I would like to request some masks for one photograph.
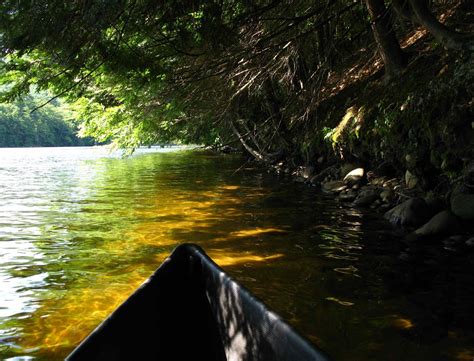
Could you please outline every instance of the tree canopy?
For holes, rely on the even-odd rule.
[[[239,139],[245,148],[257,158],[268,158],[283,152],[304,151],[322,140],[334,125],[325,101],[342,87],[335,79],[348,71],[347,64],[354,64],[353,59],[369,59],[377,48],[385,65],[387,79],[397,77],[406,65],[408,57],[400,46],[399,35],[407,26],[413,29],[420,24],[432,34],[439,44],[453,51],[470,50],[472,37],[457,32],[438,21],[425,0],[393,1],[346,1],[268,0],[264,1],[226,0],[203,1],[99,0],[48,1],[6,0],[0,4],[0,40],[2,84],[14,84],[2,97],[6,100],[14,99],[34,85],[40,89],[48,89],[72,102],[83,123],[84,133],[103,141],[110,139],[125,147],[175,140],[208,144],[225,144]]]

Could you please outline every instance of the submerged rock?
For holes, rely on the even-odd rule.
[[[431,236],[442,235],[453,233],[459,231],[460,223],[458,219],[452,212],[446,210],[438,213],[434,216],[425,224],[414,232],[417,235],[423,237]]]
[[[329,181],[322,184],[322,191],[326,193],[338,193],[346,189],[347,189],[347,187],[344,183],[344,182],[340,180],[335,180],[337,181]]]
[[[465,238],[461,235],[454,235],[444,240],[443,243],[445,246],[454,248],[463,248],[463,247],[465,244]]]
[[[395,225],[402,226],[402,227],[419,226],[428,220],[432,213],[430,209],[426,203],[423,198],[412,198],[397,206],[385,213],[384,217],[390,222]]]
[[[371,186],[366,186],[361,189],[356,199],[354,200],[353,205],[363,207],[371,205],[372,203],[378,199],[380,194],[382,190],[379,188]]]
[[[351,202],[355,200],[357,196],[357,194],[355,191],[351,190],[348,190],[350,191],[340,193],[339,198],[340,201],[347,202]]]

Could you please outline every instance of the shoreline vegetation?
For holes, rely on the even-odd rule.
[[[314,169],[301,166],[292,171],[281,164],[272,166],[271,169],[278,175],[282,174],[291,176],[295,182],[302,183],[318,188],[323,194],[330,195],[340,202],[345,203],[353,207],[372,209],[383,216],[389,223],[401,230],[404,235],[402,239],[409,244],[417,243],[439,245],[450,251],[458,252],[468,250],[474,251],[474,229],[472,222],[474,215],[474,196],[465,192],[467,188],[472,185],[474,177],[474,163],[470,164],[456,186],[445,194],[426,191],[419,187],[417,178],[407,171],[404,178],[386,176],[376,171],[368,171],[354,164],[344,163],[331,166],[318,173],[313,173]]]
[[[125,1],[109,7],[93,0],[87,7],[73,1],[59,8],[56,3],[38,5],[7,1],[0,5],[0,72],[1,100],[13,102],[32,91],[52,91],[50,96],[35,103],[31,115],[46,110],[60,100],[66,102],[83,136],[91,137],[98,143],[110,142],[126,150],[158,143],[180,142],[247,152],[251,158],[272,168],[278,173],[293,174],[297,181],[313,184],[342,201],[383,211],[391,222],[407,229],[412,240],[443,238],[465,245],[472,243],[470,222],[474,219],[474,5],[468,0],[426,1],[422,0],[345,2],[324,1],[320,4],[299,0],[289,2],[247,2],[235,1],[156,4],[152,1]]]
[[[370,209],[379,214],[390,223],[410,252],[410,246],[425,245],[432,245],[453,253],[474,252],[474,195],[469,193],[474,184],[474,161],[467,165],[461,177],[457,178],[455,185],[445,187],[444,192],[433,190],[424,190],[420,185],[419,179],[408,170],[402,177],[382,167],[367,171],[360,163],[337,162],[325,167],[304,166],[289,167],[289,160],[282,160],[275,164],[263,164],[264,168],[278,176],[289,178],[294,182],[317,188],[317,192],[327,195],[350,207]],[[238,152],[238,148],[224,147],[214,149],[225,154]],[[408,253],[402,252],[400,258],[410,258]]]

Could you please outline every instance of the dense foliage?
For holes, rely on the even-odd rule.
[[[385,66],[385,82],[379,82],[377,90],[371,90],[376,102],[389,82],[396,83],[417,72],[410,65],[427,50],[410,39],[433,35],[432,50],[446,49],[451,57],[472,52],[472,38],[453,29],[471,32],[472,4],[461,0],[437,2],[430,8],[425,0],[353,2],[325,0],[256,1],[228,0],[224,1],[78,0],[64,2],[51,0],[47,1],[5,0],[0,6],[0,41],[2,82],[15,84],[3,97],[10,100],[27,91],[33,83],[40,89],[48,88],[72,101],[86,133],[102,141],[110,139],[125,147],[175,140],[208,144],[226,144],[238,141],[256,158],[273,161],[284,156],[294,156],[307,163],[333,148],[338,157],[361,156],[372,147],[355,148],[365,142],[376,142],[375,150],[383,157],[389,154],[391,131],[380,117],[390,109],[400,106],[408,99],[395,97],[388,107],[367,106],[369,101],[360,96],[380,75],[381,63],[373,56],[377,49]],[[430,10],[452,15],[456,11],[467,14],[460,23],[454,16],[446,27]],[[345,122],[354,123],[354,130],[348,138],[339,123],[349,109],[356,109],[358,116],[348,116]],[[369,137],[361,142],[362,122]],[[414,87],[405,91],[418,95]],[[380,131],[369,131],[380,126]],[[406,130],[396,129],[401,135]]]
[[[46,100],[49,95],[43,94],[26,95],[23,100],[14,102],[10,104],[0,104],[0,147],[51,146],[66,146],[89,145],[93,144],[92,139],[82,139],[77,136],[77,129],[71,118],[71,114],[58,102],[53,102],[32,113],[31,112],[33,106],[38,103]]]

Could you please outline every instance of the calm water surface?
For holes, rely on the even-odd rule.
[[[0,149],[0,360],[60,360],[152,273],[177,244],[188,241],[200,244],[213,259],[310,339],[339,360],[474,360],[474,295],[472,255],[453,255],[446,251],[435,252],[419,247],[404,261],[398,260],[401,245],[375,215],[350,208],[319,196],[305,186],[289,183],[243,163],[240,158],[199,152],[151,149],[138,151],[133,157],[125,159],[102,148],[30,148],[26,149]]]

